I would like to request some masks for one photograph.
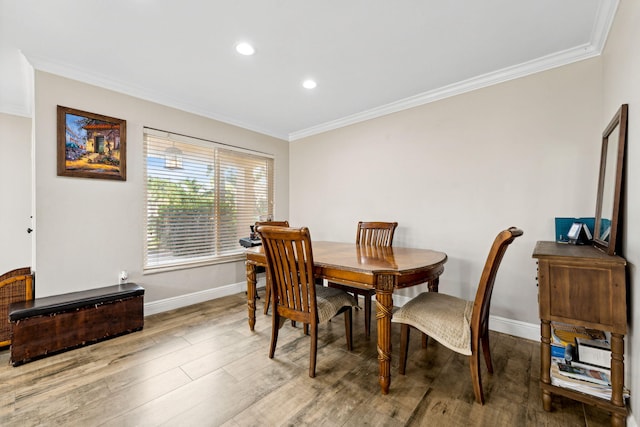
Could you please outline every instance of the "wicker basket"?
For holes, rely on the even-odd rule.
[[[11,303],[16,302],[25,301],[33,299],[33,275],[30,267],[26,267],[10,271],[0,276],[0,347],[8,346],[11,342],[11,325],[9,321],[8,313]]]

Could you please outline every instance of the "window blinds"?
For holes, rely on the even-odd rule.
[[[250,226],[262,216],[272,215],[274,194],[273,177],[273,158],[267,155],[217,143],[145,128],[144,133],[146,232],[144,262],[147,269],[203,262],[241,253],[239,239],[249,234]]]

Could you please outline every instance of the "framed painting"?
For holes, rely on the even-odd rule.
[[[126,181],[126,121],[124,120],[61,106],[57,106],[57,176],[64,176],[119,180]]]

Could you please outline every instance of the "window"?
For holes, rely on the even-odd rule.
[[[145,128],[144,137],[146,221],[146,235],[144,261],[145,270],[226,259],[243,252],[238,240],[249,235],[251,225],[264,216],[273,215],[273,158],[268,155],[186,136]]]

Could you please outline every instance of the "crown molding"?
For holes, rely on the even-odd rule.
[[[619,4],[619,0],[606,0],[599,3],[599,6],[591,37],[592,43],[594,46],[595,50],[601,53],[604,50],[609,32],[613,24],[614,20]]]
[[[289,134],[289,141],[293,142],[300,139],[361,122],[430,103],[461,94],[512,80],[600,55],[600,51],[590,44],[586,44],[568,50],[556,53],[514,66],[509,67],[445,86],[375,108]]]
[[[599,3],[595,21],[591,35],[590,42],[567,50],[555,53],[517,65],[509,67],[429,91],[388,104],[298,131],[290,133],[288,140],[291,142],[325,132],[426,104],[493,85],[501,83],[587,59],[600,55],[603,50],[619,4],[619,0],[605,0]]]
[[[23,54],[34,69],[54,74],[187,112],[276,138],[292,142],[318,134],[394,113],[486,87],[594,57],[602,53],[619,4],[619,0],[604,0],[599,3],[589,43],[560,52],[555,53],[530,61],[455,83],[361,112],[287,134],[281,134],[265,128],[255,126],[190,104],[165,94],[115,80],[107,76],[89,73],[47,57]],[[3,104],[0,108],[0,112],[28,117],[32,117],[32,111],[23,106]]]
[[[287,141],[287,134],[278,134],[268,129],[258,127],[200,108],[157,91],[150,91],[144,88],[113,79],[107,76],[94,73],[88,73],[69,65],[44,56],[30,55],[25,55],[34,69],[78,81],[144,100],[204,117],[255,132]]]

